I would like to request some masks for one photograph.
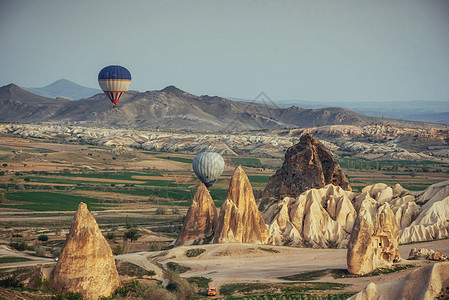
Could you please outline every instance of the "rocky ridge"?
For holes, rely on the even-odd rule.
[[[173,130],[145,129],[133,130],[122,128],[90,127],[59,125],[0,124],[0,133],[13,134],[25,138],[35,138],[55,142],[70,142],[117,147],[130,147],[145,150],[168,151],[189,151],[197,153],[203,151],[213,151],[225,155],[250,154],[278,156],[282,156],[288,148],[299,142],[299,138],[302,133],[310,133],[319,138],[325,146],[333,151],[349,151],[357,156],[367,156],[378,159],[434,159],[428,155],[442,153],[446,150],[428,150],[429,145],[448,146],[445,141],[449,136],[449,129],[418,129],[396,128],[397,132],[387,126],[377,125],[354,126],[350,125],[336,125],[305,129],[286,130],[267,132],[213,133],[193,132],[184,132]],[[415,145],[420,145],[419,141],[407,142],[412,137],[416,139],[424,139],[422,144],[418,150]]]
[[[449,210],[449,206],[446,201],[449,196],[449,180],[428,187],[421,196],[415,196],[398,184],[392,187],[382,183],[367,186],[359,193],[345,191],[338,187],[330,185],[320,189],[312,189],[305,192],[296,198],[286,197],[278,202],[269,204],[263,211],[263,217],[269,228],[270,234],[269,243],[276,245],[308,245],[314,247],[346,247],[358,213],[362,210],[375,210],[383,206],[388,212],[389,217],[393,216],[398,229],[398,242],[402,244],[412,242],[433,240],[449,238],[449,223],[447,215]],[[377,213],[372,212],[372,220]],[[426,202],[423,206],[417,205]]]

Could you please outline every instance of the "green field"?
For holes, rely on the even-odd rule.
[[[192,164],[193,160],[194,159],[178,157],[168,156],[157,156],[157,158],[163,159],[170,160],[183,163]]]
[[[28,258],[22,257],[17,257],[13,256],[11,257],[0,257],[0,264],[10,263],[19,262],[27,261],[31,261],[33,260]]]
[[[30,210],[35,211],[72,211],[77,210],[79,203],[82,202],[86,203],[92,209],[101,210],[103,206],[99,204],[97,199],[60,193],[39,191],[19,191],[17,192],[7,192],[6,195],[8,202],[14,202],[11,204],[1,204],[0,208],[13,208]]]
[[[231,161],[236,165],[241,165],[247,167],[259,168],[263,168],[263,164],[261,163],[260,159],[256,158],[231,158]]]

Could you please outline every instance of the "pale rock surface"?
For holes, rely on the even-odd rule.
[[[200,184],[198,187],[191,204],[187,212],[183,226],[174,245],[175,246],[197,244],[202,244],[208,239],[213,237],[215,230],[217,229],[218,215],[217,209],[209,192],[209,191],[204,184]]]
[[[88,209],[86,204],[81,202],[72,222],[70,231],[65,244],[61,251],[58,261],[51,275],[52,288],[58,291],[66,292],[69,291],[82,293],[85,299],[97,299],[103,296],[108,296],[119,286],[120,282],[113,255],[110,247],[100,230],[96,221]]]
[[[350,298],[350,300],[396,300],[400,299],[427,300],[434,300],[442,290],[448,287],[449,283],[449,262],[443,262],[427,265],[419,268],[413,271],[402,279],[397,281],[380,284],[369,283],[362,291]]]
[[[344,190],[340,187],[329,184],[325,188],[308,190],[295,199],[287,197],[278,203],[273,204],[267,208],[263,215],[265,220],[269,227],[270,234],[269,243],[275,245],[300,245],[309,244],[315,247],[346,247],[349,234],[353,226],[356,215],[356,213],[351,203],[354,193]]]
[[[263,244],[267,242],[269,235],[267,227],[258,209],[253,193],[252,187],[248,178],[242,167],[239,164],[236,168],[231,179],[226,199],[220,210],[217,229],[214,236],[213,243],[244,243]]]
[[[379,206],[377,202],[371,198],[367,198],[362,203],[352,230],[347,255],[348,271],[352,274],[358,274],[358,275],[370,273],[379,267],[388,266],[400,258],[398,239],[399,232],[395,216],[388,203]]]
[[[419,213],[410,225],[401,230],[400,235],[399,242],[404,243],[449,238],[449,181],[445,181],[429,186],[418,199],[417,202],[426,203],[419,209]]]

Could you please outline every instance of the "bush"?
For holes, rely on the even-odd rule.
[[[11,276],[4,279],[0,280],[0,287],[6,287],[4,288],[15,287],[23,287],[23,285],[15,276]]]
[[[40,241],[44,241],[42,242],[47,241],[48,241],[49,237],[47,235],[41,234],[43,235],[39,235],[38,240]]]
[[[105,237],[109,240],[113,240],[116,236],[114,233],[110,232],[105,235]]]
[[[142,235],[139,235],[137,230],[135,229],[131,229],[126,232],[125,233],[123,237],[124,240],[130,239],[131,241],[135,241]]]
[[[168,280],[169,282],[166,288],[170,291],[175,292],[177,295],[183,297],[181,298],[178,297],[178,299],[188,299],[193,298],[197,289],[196,285],[195,284],[191,284],[186,280],[183,278],[181,278],[177,272],[173,271],[166,270],[164,273],[164,278]]]
[[[190,249],[185,252],[185,256],[190,257],[195,257],[200,255],[206,251],[206,249],[201,248],[198,248],[194,249]]]
[[[166,265],[169,270],[178,273],[184,273],[190,270],[192,268],[184,266],[183,266],[177,263],[173,262],[168,262]]]
[[[123,247],[122,249],[121,245],[116,245],[118,246],[114,247],[113,252],[114,255],[119,255],[123,253]]]
[[[8,245],[11,247],[19,251],[23,251],[28,249],[29,248],[25,242],[23,241],[20,241],[16,242],[12,242]]]
[[[160,208],[157,208],[155,213],[157,214],[155,215],[166,215],[167,213],[167,209],[164,207],[159,207]]]

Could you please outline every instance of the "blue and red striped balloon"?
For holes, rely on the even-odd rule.
[[[125,68],[121,66],[115,65],[111,65],[106,67],[101,70],[98,76],[99,85],[110,100],[114,104],[114,108],[116,107],[117,103],[123,95],[128,89],[130,85],[131,79],[131,75],[129,71]]]

